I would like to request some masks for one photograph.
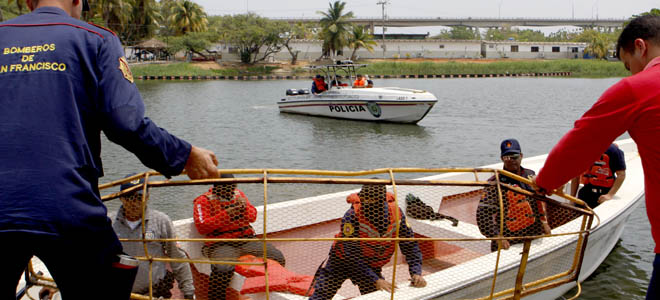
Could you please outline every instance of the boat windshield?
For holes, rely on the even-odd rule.
[[[336,62],[333,64],[313,66],[309,66],[308,68],[316,72],[322,72],[328,85],[329,89],[336,88],[336,89],[340,88],[341,79],[348,79],[348,85],[350,86],[357,74],[357,70],[367,66],[367,64],[356,64],[349,60],[341,60]]]

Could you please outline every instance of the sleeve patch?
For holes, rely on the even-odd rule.
[[[122,73],[125,79],[132,83],[134,83],[134,80],[133,75],[128,65],[128,63],[125,58],[123,56],[119,58],[119,65],[118,67],[119,69]]]
[[[354,232],[354,226],[350,223],[346,222],[343,227],[342,232],[345,237],[350,237]]]

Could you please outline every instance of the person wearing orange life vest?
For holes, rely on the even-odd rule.
[[[237,188],[236,183],[215,183],[211,189],[194,200],[194,210],[193,217],[195,225],[198,231],[207,238],[255,238],[255,232],[250,224],[257,219],[257,210],[249,201],[243,192]],[[202,253],[209,258],[222,260],[237,259],[243,255],[249,254],[259,257],[263,257],[263,244],[259,242],[239,241],[241,242],[206,242],[202,249]],[[208,299],[225,299],[226,291],[234,272],[234,265],[212,264],[210,274]],[[285,266],[285,259],[282,253],[271,244],[267,244],[267,257],[276,261]],[[235,178],[230,174],[221,174],[221,178]]]
[[[623,151],[619,149],[617,145],[613,143],[608,148],[594,164],[584,173],[571,181],[571,195],[575,196],[580,183],[584,184],[577,194],[578,198],[584,201],[592,208],[594,208],[605,201],[612,199],[621,186],[625,178],[626,172],[625,158]]]
[[[353,83],[353,88],[363,88],[367,86],[367,81],[362,74],[358,74],[356,79]]]
[[[320,75],[317,74],[314,79],[312,86],[312,93],[316,94],[321,93],[327,90],[328,90],[328,86],[325,80],[324,76]]]
[[[544,202],[533,200],[511,190],[502,189],[506,216],[503,236],[516,236],[550,234],[551,230],[547,221],[546,206]],[[489,195],[487,190],[477,209],[477,221],[480,231],[488,237],[499,236],[500,220],[499,212],[500,208],[498,199],[492,196],[486,199]],[[535,174],[533,170],[523,168],[521,164],[523,156],[519,142],[515,139],[505,139],[501,144],[501,159],[503,163],[503,169],[525,178]],[[500,174],[499,179],[501,183],[519,187],[529,191],[534,191],[531,186]],[[519,243],[524,240],[501,240],[502,249],[508,249],[512,243]],[[491,251],[497,251],[498,247],[497,241],[493,240],[491,244]],[[496,180],[495,175],[487,180],[491,182]]]
[[[332,299],[345,280],[349,279],[358,286],[362,295],[379,290],[391,291],[392,284],[385,280],[382,274],[382,267],[389,262],[396,249],[394,242],[384,241],[338,241],[333,244],[326,265],[317,272],[313,294],[309,299],[313,300],[326,299]],[[346,201],[352,205],[342,218],[340,233],[335,237],[350,238],[379,238],[396,237],[397,225],[399,223],[399,237],[414,237],[414,233],[408,225],[404,214],[394,201],[394,196],[386,191],[385,185],[368,184],[363,186],[360,192],[349,195]],[[426,282],[421,275],[422,268],[422,256],[418,243],[414,241],[401,241],[399,245],[409,267],[412,287],[426,287]]]

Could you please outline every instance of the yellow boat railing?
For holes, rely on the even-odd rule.
[[[225,265],[263,267],[265,299],[270,299],[272,285],[269,267],[266,263],[270,244],[285,250],[286,266],[290,271],[319,280],[313,269],[335,249],[335,245],[369,245],[387,248],[390,241],[397,250],[402,242],[407,250],[416,243],[423,259],[423,276],[427,284],[415,297],[445,299],[515,299],[577,281],[589,234],[596,216],[583,202],[558,190],[552,198],[537,195],[523,188],[530,180],[502,170],[462,168],[388,168],[364,171],[337,171],[270,169],[228,169],[219,171],[236,177],[199,180],[166,180],[157,172],[147,172],[99,185],[103,201],[115,201],[124,195],[137,191],[142,191],[142,239],[121,239],[122,243],[142,243],[144,252],[135,257],[149,264],[149,293],[132,295],[132,299],[154,299],[152,268],[155,263],[183,263],[192,266],[197,300],[225,297],[211,292],[211,280],[203,270],[205,265]],[[184,221],[175,238],[147,238],[144,217],[147,211],[147,194],[152,194],[150,202],[187,203],[192,213],[192,200],[214,184],[236,184],[255,203],[260,218],[252,224],[257,235],[249,238],[207,238],[194,231],[192,221]],[[406,224],[415,232],[415,236],[400,236],[401,226],[394,226],[394,235],[368,238],[350,237],[357,228],[340,224],[343,214],[352,206],[346,202],[347,195],[361,190],[364,185],[384,185],[397,207],[406,208]],[[260,243],[263,256],[259,262],[245,262],[233,257],[209,258],[198,250],[213,243]],[[400,260],[399,251],[395,250],[388,265],[383,266],[383,276],[391,285],[390,300],[401,292],[401,300],[414,289],[396,289],[409,277],[398,269],[405,266]],[[434,211],[458,219],[458,226],[451,226],[441,219],[429,220],[413,217],[405,199],[411,195],[431,206]],[[189,258],[175,258],[155,255],[149,251],[148,243],[177,243],[189,252]],[[30,269],[33,284],[54,287],[53,280]],[[142,179],[145,183],[120,191],[118,185]],[[342,289],[343,297],[359,296],[354,290]],[[394,209],[393,224],[400,224],[403,217]],[[502,183],[503,176],[518,181],[518,186]],[[552,227],[552,234],[543,231],[543,219]],[[461,281],[455,278],[475,274],[473,280]],[[364,257],[351,257],[352,261],[360,261]],[[371,224],[384,229],[386,224]],[[344,280],[352,274],[340,274]]]

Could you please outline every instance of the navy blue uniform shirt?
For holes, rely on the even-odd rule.
[[[343,241],[345,251],[345,255],[354,265],[359,270],[359,274],[367,276],[373,282],[377,281],[380,277],[367,264],[364,260],[358,258],[363,257],[361,247],[358,241]],[[398,243],[401,251],[404,255],[408,266],[410,275],[422,275],[422,255],[417,241],[402,241]],[[359,238],[359,223],[358,218],[353,207],[351,207],[342,218],[340,227],[342,231],[346,223],[351,223],[355,229],[350,236],[342,236],[354,238]],[[399,208],[400,223],[399,230],[399,237],[406,238],[414,238],[414,233],[412,228],[408,226],[405,215]],[[389,212],[387,204],[383,204],[383,213],[380,215],[383,221],[389,222]]]
[[[58,7],[42,7],[29,14],[21,16],[0,24],[0,232],[20,231],[61,236],[67,233],[87,233],[114,236],[97,188],[98,178],[103,175],[100,154],[101,148],[100,131],[104,132],[108,138],[136,155],[143,164],[168,176],[177,175],[183,170],[191,149],[189,144],[158,127],[149,119],[144,117],[144,105],[125,62],[123,49],[117,37],[111,32],[73,18]]]

